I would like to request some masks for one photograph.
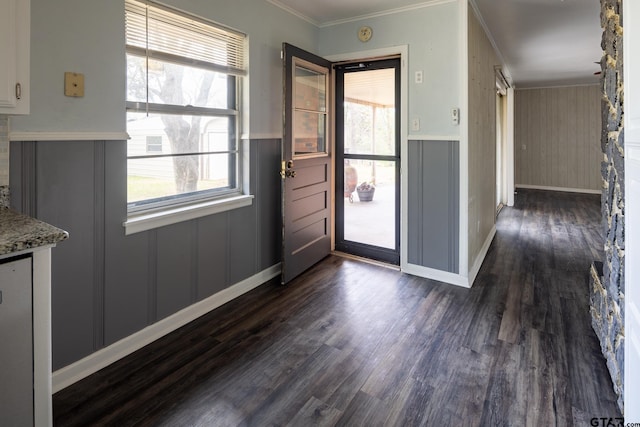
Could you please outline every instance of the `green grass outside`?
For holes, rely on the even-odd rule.
[[[132,202],[149,199],[168,196],[176,194],[176,187],[173,180],[166,179],[135,176],[128,176],[127,195],[128,202]],[[204,190],[222,187],[226,184],[225,180],[199,180],[197,190]]]

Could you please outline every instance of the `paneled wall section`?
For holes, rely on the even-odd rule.
[[[459,273],[459,141],[426,141],[410,140],[408,150],[408,169],[409,173],[408,188],[408,263],[452,273]]]
[[[601,95],[599,85],[588,86],[564,87],[516,90],[515,105],[515,176],[516,186],[520,185],[566,189],[601,191],[602,181],[599,171],[603,158],[600,146],[601,123],[600,114]]]
[[[468,167],[468,176],[469,194],[468,201],[469,267],[473,266],[479,256],[488,237],[494,229],[496,209],[496,88],[495,67],[499,62],[494,50],[475,14],[470,9],[468,23],[469,80],[468,84],[469,92]]]
[[[11,144],[12,207],[69,231],[70,239],[58,245],[52,256],[53,369],[58,369],[78,360],[188,306],[277,264],[280,259],[280,181],[279,177],[280,139],[250,141],[250,190],[255,196],[252,206],[127,236],[122,225],[126,217],[126,142],[120,141],[15,142]]]

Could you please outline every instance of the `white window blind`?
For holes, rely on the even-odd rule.
[[[128,52],[151,58],[182,63],[187,62],[195,66],[234,75],[246,75],[245,56],[245,35],[219,25],[184,14],[176,14],[175,10],[170,11],[157,4],[145,1],[125,0],[126,43]]]

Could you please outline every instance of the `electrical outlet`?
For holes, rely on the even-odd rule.
[[[420,84],[423,83],[423,71],[419,70],[421,71],[415,71],[415,82],[416,84]]]
[[[420,119],[418,118],[413,118],[411,124],[412,131],[419,131],[420,129]]]

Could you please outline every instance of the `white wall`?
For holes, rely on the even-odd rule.
[[[11,131],[74,131],[117,132],[125,130],[124,107],[125,85],[124,30],[124,1],[72,0],[49,1],[45,0],[31,0],[31,115],[11,117]],[[85,73],[85,98],[64,97],[64,75],[66,71]]]
[[[31,115],[11,118],[11,132],[125,132],[125,71],[124,0],[32,0],[31,73]],[[318,28],[264,1],[244,0],[163,0],[166,4],[229,26],[249,35],[249,115],[251,135],[272,137],[282,134],[282,70],[280,57],[281,43],[287,41],[306,49],[315,50]],[[85,98],[66,98],[63,93],[63,79],[65,70],[85,74]],[[245,133],[249,131],[245,123]]]
[[[446,164],[443,172],[448,177],[453,170],[455,187],[441,191],[429,191],[434,188],[441,190],[445,187],[435,182],[431,188],[420,180],[424,160],[408,159],[408,146],[412,143],[430,149],[434,143],[451,143],[451,149],[457,153],[460,142],[460,126],[453,124],[450,116],[452,108],[461,108],[461,61],[462,35],[461,6],[465,4],[463,0],[451,0],[416,8],[412,10],[358,19],[321,28],[319,32],[319,52],[321,56],[355,60],[367,58],[367,52],[403,52],[408,80],[402,103],[406,111],[401,128],[403,173],[402,188],[402,247],[401,262],[403,270],[417,275],[467,286],[466,276],[458,275],[459,268],[446,269],[447,262],[437,266],[424,262],[424,254],[439,248],[449,248],[456,254],[460,252],[459,241],[450,241],[452,236],[458,236],[459,220],[457,213],[437,220],[443,229],[452,231],[438,234],[426,246],[421,242],[422,253],[415,247],[408,244],[408,230],[422,230],[424,223],[436,221],[433,212],[414,215],[419,221],[413,220],[409,224],[408,211],[414,211],[424,197],[431,206],[456,206],[451,210],[458,212],[459,203],[448,198],[453,194],[459,194],[457,165],[452,169]],[[364,25],[371,26],[374,35],[367,43],[359,42],[357,35],[358,29]],[[415,83],[415,71],[423,71],[423,83]],[[414,131],[410,123],[417,118],[421,127]],[[408,196],[409,188],[413,188],[412,199]],[[454,256],[456,265],[458,257]]]
[[[443,139],[457,139],[459,135],[459,127],[452,124],[450,118],[450,108],[460,107],[459,72],[460,66],[458,53],[460,44],[459,7],[457,0],[448,3],[435,5],[404,12],[353,21],[321,28],[319,34],[319,55],[324,56],[336,55],[404,45],[409,45],[408,61],[409,79],[408,121],[418,117],[421,124],[420,130],[416,131],[409,130],[409,139],[420,139],[424,136],[439,136],[456,137]],[[357,29],[364,25],[369,25],[373,30],[373,36],[369,42],[363,43],[357,39]],[[423,71],[425,83],[415,84],[413,78],[415,71]]]

